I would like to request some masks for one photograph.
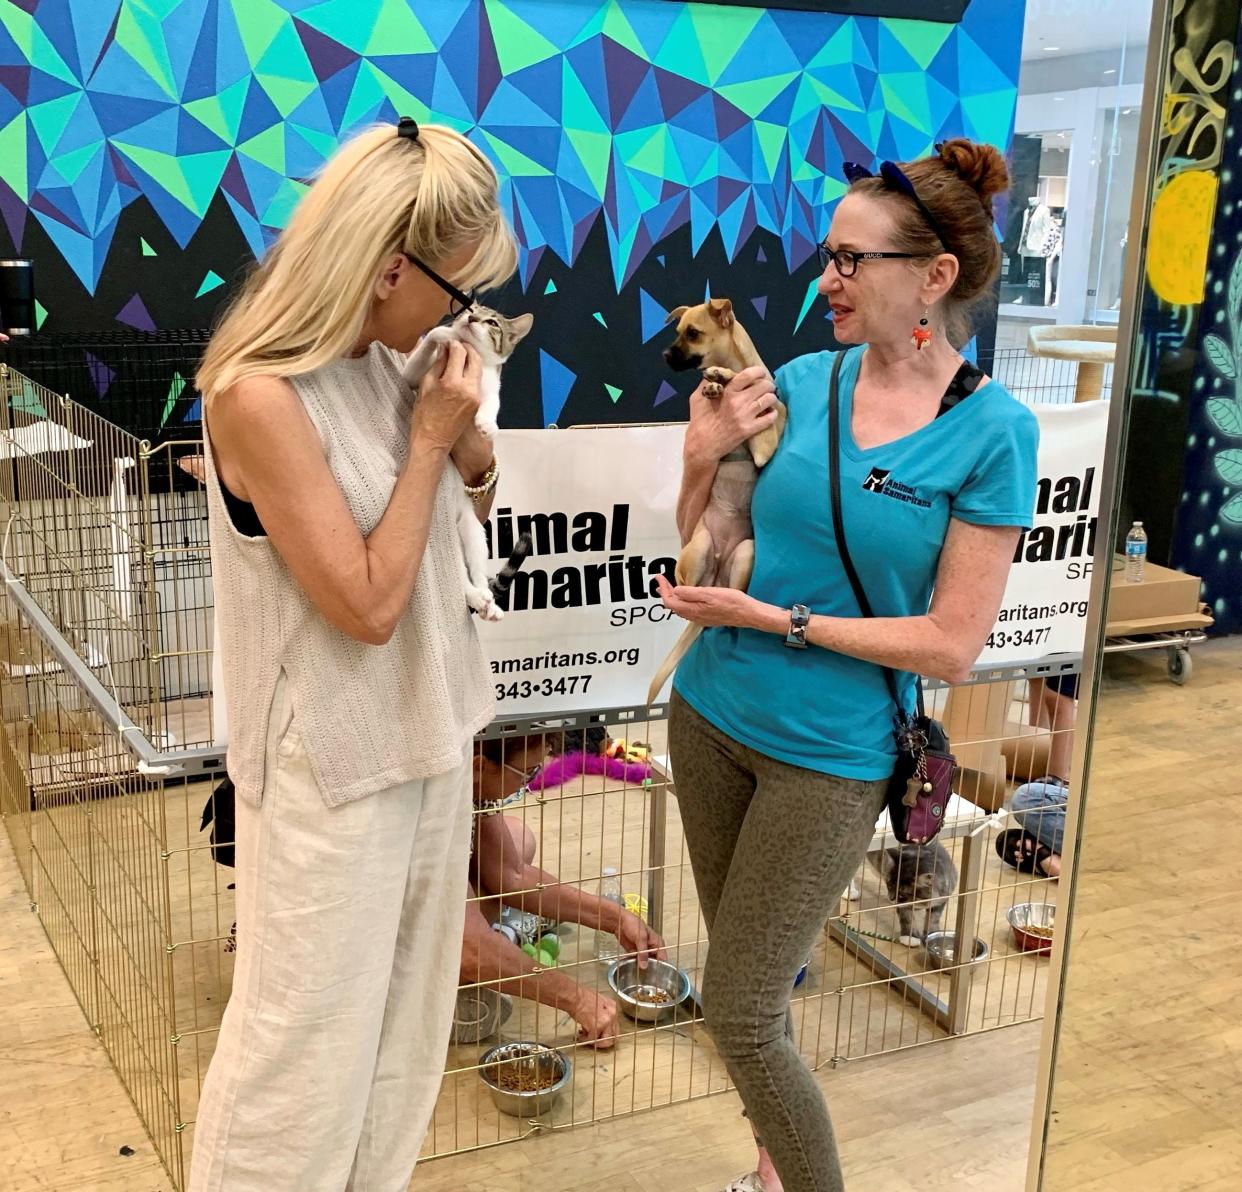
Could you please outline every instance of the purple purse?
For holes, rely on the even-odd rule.
[[[897,749],[896,765],[889,783],[886,798],[892,831],[899,843],[928,843],[942,828],[957,768],[944,727],[925,713],[921,678],[916,680],[916,714],[907,713],[900,697],[894,670],[881,666],[895,707],[894,736]],[[845,536],[841,504],[839,377],[845,353],[838,352],[832,373],[829,412],[829,465],[833,526],[841,560],[863,616],[874,616],[850,556]]]
[[[918,687],[918,714],[913,716],[899,712],[895,734],[898,750],[896,766],[887,791],[887,804],[892,828],[898,842],[926,843],[936,835],[942,826],[957,769],[956,761],[948,749],[948,741],[941,724],[924,715],[921,682]]]

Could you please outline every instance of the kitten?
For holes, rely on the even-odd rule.
[[[501,368],[533,324],[533,315],[526,314],[510,319],[478,304],[464,312],[449,326],[438,327],[428,332],[404,364],[403,377],[412,388],[416,388],[438,357],[445,342],[459,340],[475,348],[482,359],[481,399],[475,422],[476,429],[491,440],[498,429]],[[484,529],[476,514],[475,502],[461,489],[458,498],[457,525],[467,576],[466,596],[469,607],[487,621],[499,621],[504,615],[487,577],[487,547]]]
[[[877,860],[875,854],[868,854],[868,860],[882,873],[890,900],[895,904],[900,925],[900,942],[909,947],[917,946],[932,932],[940,929],[940,922],[945,906],[957,887],[958,872],[948,851],[936,840],[925,845],[905,844],[897,848],[888,848]],[[915,915],[921,911],[923,920],[921,933],[915,926]]]

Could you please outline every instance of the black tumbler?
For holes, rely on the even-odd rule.
[[[32,335],[35,325],[35,298],[33,260],[20,258],[0,258],[0,331],[11,337]]]

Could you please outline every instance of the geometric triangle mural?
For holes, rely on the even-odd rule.
[[[251,251],[258,255],[287,220],[310,175],[350,130],[405,114],[466,132],[492,159],[502,175],[504,202],[523,239],[520,277],[527,284],[545,252],[572,266],[597,220],[605,224],[614,285],[620,291],[653,244],[687,226],[693,251],[717,231],[731,260],[757,227],[776,236],[791,271],[810,258],[841,190],[841,159],[914,158],[944,135],[962,134],[1007,145],[1012,119],[1023,0],[976,0],[960,26],[793,11],[636,0],[283,0],[44,3],[0,3],[0,239],[20,250],[29,211],[89,293],[94,292],[122,210],[141,199],[151,205],[174,242],[185,248],[217,194],[222,194]]]

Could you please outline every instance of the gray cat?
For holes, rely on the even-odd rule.
[[[530,313],[507,319],[491,308],[476,304],[459,315],[451,325],[434,328],[426,334],[403,367],[403,376],[411,388],[417,389],[423,377],[436,361],[446,342],[456,339],[474,347],[481,357],[481,399],[475,422],[476,428],[490,440],[496,434],[500,403],[500,383],[502,366],[534,324]],[[504,615],[487,575],[487,545],[484,529],[476,514],[475,504],[460,486],[457,498],[457,526],[467,575],[466,596],[468,605],[486,621],[499,621]]]
[[[924,845],[908,844],[888,849],[877,858],[875,854],[869,854],[868,859],[883,877],[890,900],[895,904],[900,924],[900,942],[909,947],[917,946],[932,932],[940,929],[940,922],[945,906],[957,887],[958,872],[950,855],[941,843],[934,841]],[[915,927],[916,915],[922,913],[922,932]]]

